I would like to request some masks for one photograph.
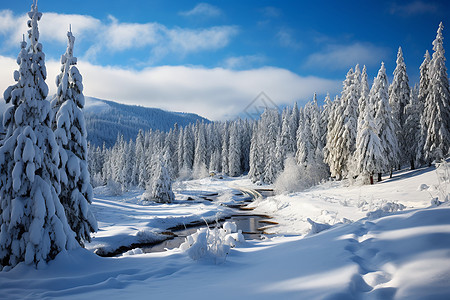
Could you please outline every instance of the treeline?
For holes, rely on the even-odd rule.
[[[399,47],[393,81],[389,85],[384,62],[370,88],[365,65],[362,70],[358,65],[348,71],[341,95],[332,100],[328,94],[323,105],[319,106],[316,96],[303,107],[286,107],[282,112],[267,109],[258,120],[240,120],[207,124],[199,123],[181,128],[177,126],[167,133],[158,131],[140,132],[135,141],[126,141],[120,136],[112,149],[91,147],[89,168],[95,185],[116,184],[123,190],[131,186],[145,187],[153,180],[155,171],[161,163],[167,168],[171,178],[199,178],[207,176],[209,172],[221,172],[233,177],[248,173],[253,182],[273,183],[287,168],[287,164],[296,164],[297,170],[303,174],[302,178],[313,184],[331,176],[337,179],[356,178],[366,183],[372,182],[375,174],[381,181],[381,174],[408,165],[412,168],[444,158],[448,155],[450,146],[450,91],[444,53],[441,22],[434,42],[432,58],[427,51],[420,69],[420,84],[410,88],[402,51]]]

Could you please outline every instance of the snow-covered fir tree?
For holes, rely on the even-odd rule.
[[[14,72],[14,78],[17,83],[6,90],[4,94],[4,99],[13,105],[5,112],[4,125],[7,129],[4,141],[0,148],[0,197],[1,201],[0,212],[0,266],[8,268],[13,267],[23,261],[27,264],[33,264],[39,267],[55,257],[62,251],[76,247],[75,235],[69,226],[63,206],[59,200],[58,146],[51,128],[52,114],[50,103],[46,99],[48,92],[48,88],[45,82],[46,75],[45,58],[39,38],[38,22],[43,15],[38,11],[37,4],[33,4],[29,13],[28,30],[30,45],[27,50],[25,40],[21,44],[21,50],[17,60],[20,69]]]
[[[193,132],[191,126],[188,126],[184,128],[183,142],[183,168],[187,171],[189,171],[193,169],[194,155],[195,145]]]
[[[87,133],[83,114],[81,109],[84,107],[84,102],[82,78],[76,66],[77,60],[73,55],[73,50],[75,38],[70,30],[67,34],[68,38],[68,43],[66,52],[61,58],[61,73],[56,77],[57,91],[56,97],[52,103],[52,107],[56,114],[54,123],[55,137],[60,149],[60,177],[61,189],[59,197],[63,205],[66,212],[67,219],[71,228],[76,233],[76,238],[80,245],[84,246],[84,243],[91,240],[90,233],[97,231],[97,223],[90,207],[93,197],[93,192],[87,165],[88,156],[87,143]]]
[[[441,21],[438,29],[436,38],[433,42],[433,53],[428,72],[430,82],[427,96],[425,102],[423,114],[422,135],[424,139],[423,148],[425,162],[430,163],[434,160],[439,160],[448,157],[450,145],[450,98],[449,83],[447,71],[445,64],[445,53],[443,45],[443,25]]]
[[[367,97],[362,93],[360,100],[360,106],[364,107],[360,114],[358,124],[359,124],[356,142],[355,158],[356,162],[356,174],[362,177],[362,181],[365,183],[369,182],[373,185],[373,175],[382,172],[383,169],[384,151],[376,129],[372,113],[372,109]],[[362,104],[363,101],[367,103]]]
[[[359,113],[358,122],[358,130],[359,132],[359,127],[363,125],[359,122],[364,120],[365,115],[364,114],[367,104],[368,106],[369,100],[369,94],[370,90],[368,81],[367,70],[365,65],[361,74],[361,79],[360,83],[361,89],[360,97],[358,101],[358,109]],[[374,117],[375,113],[372,106],[369,106],[370,110],[369,113],[372,114],[372,118]]]
[[[166,166],[167,164],[162,155],[159,155],[156,160],[156,167],[155,171],[154,178],[151,183],[147,187],[146,193],[144,195],[144,199],[154,201],[160,203],[169,203],[173,202],[175,198],[174,194],[172,190],[172,181]]]
[[[393,120],[396,129],[395,130],[397,136],[399,149],[399,156],[398,167],[405,162],[404,156],[400,154],[404,154],[406,150],[406,143],[404,133],[405,116],[404,113],[405,106],[410,102],[410,90],[408,77],[401,47],[399,46],[396,63],[396,67],[393,73],[394,77],[389,89],[389,102],[392,110]]]
[[[241,129],[238,122],[232,122],[231,126],[229,138],[228,152],[229,174],[231,176],[238,176],[242,174],[241,165]]]
[[[225,174],[229,174],[229,134],[230,136],[229,130],[230,126],[228,122],[226,122],[224,126],[225,126],[224,131],[222,137],[222,152],[221,150],[222,156],[222,172]]]
[[[419,91],[419,87],[416,85],[411,91],[410,98],[410,102],[406,105],[405,110],[405,116],[406,118],[404,126],[404,139],[405,143],[404,154],[405,158],[410,164],[410,168],[414,170],[417,163],[417,154],[419,150],[418,148],[420,144],[420,118],[421,114],[418,97]]]
[[[420,67],[420,80],[419,84],[418,105],[418,109],[421,113],[420,118],[420,123],[421,133],[419,139],[419,144],[417,148],[417,155],[416,160],[420,163],[424,163],[424,155],[423,150],[425,142],[426,125],[425,120],[425,116],[423,113],[427,96],[428,96],[430,83],[429,70],[431,58],[427,49],[423,61]]]
[[[381,168],[378,174],[378,180],[381,180],[381,172],[391,171],[397,165],[399,152],[398,147],[398,142],[395,130],[391,108],[389,104],[388,87],[388,81],[384,64],[383,62],[377,76],[374,80],[372,87],[370,91],[369,100],[370,106],[372,103],[376,103],[375,112],[375,122],[376,130],[380,139],[381,145],[383,149],[383,156],[384,158],[382,164],[380,164]]]

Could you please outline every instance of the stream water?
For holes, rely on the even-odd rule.
[[[226,221],[233,222],[237,225],[237,230],[242,230],[245,240],[254,239],[261,239],[262,235],[266,226],[270,223],[268,216],[258,215],[250,215],[245,214],[241,215],[234,215],[218,223],[221,225]],[[145,246],[141,248],[144,253],[149,253],[160,252],[167,251],[164,249],[170,249],[177,248],[184,242],[186,237],[194,233],[199,229],[206,226],[206,223],[204,226],[200,226],[192,227],[180,230],[173,231],[174,237],[157,244]],[[208,224],[211,229],[217,224]]]

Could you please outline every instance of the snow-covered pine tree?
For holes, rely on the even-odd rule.
[[[58,146],[51,128],[52,116],[50,104],[46,99],[48,92],[48,88],[45,82],[46,75],[45,58],[39,38],[38,22],[43,15],[38,11],[37,4],[33,4],[29,13],[28,29],[28,35],[31,44],[26,51],[26,41],[21,42],[21,50],[17,60],[20,69],[14,72],[14,78],[17,83],[6,90],[3,96],[7,103],[11,102],[12,106],[5,112],[4,125],[7,129],[5,138],[0,150],[0,197],[1,201],[0,212],[0,268],[10,268],[23,261],[27,264],[33,264],[39,267],[55,257],[62,251],[76,247],[75,233],[70,229],[63,207],[58,198],[59,186],[58,157]]]
[[[144,195],[144,199],[154,201],[160,203],[169,203],[173,202],[175,198],[174,194],[172,190],[172,181],[170,177],[169,173],[166,167],[167,165],[162,155],[158,155],[156,160],[156,167],[152,183],[147,186],[147,190]]]
[[[283,111],[282,115],[282,119],[281,132],[277,140],[276,147],[276,154],[278,163],[283,170],[284,166],[283,165],[286,158],[286,155],[294,149],[293,144],[292,146],[294,140],[291,134],[292,131],[290,127],[291,125],[291,114],[287,106]]]
[[[399,154],[397,137],[395,131],[395,123],[394,125],[391,109],[389,104],[388,87],[388,81],[384,64],[383,62],[377,76],[374,80],[369,97],[369,103],[376,103],[375,112],[375,122],[376,130],[380,139],[381,144],[383,148],[383,161],[380,165],[382,167],[378,174],[378,180],[381,180],[381,172],[390,171],[397,165],[398,159],[398,152]]]
[[[264,137],[265,153],[264,182],[268,183],[270,184],[274,182],[278,174],[281,170],[277,161],[276,155],[275,151],[277,138],[279,134],[280,128],[280,116],[277,110],[271,109],[266,109],[266,110],[261,117],[261,126],[266,130],[263,139]]]
[[[341,97],[341,104],[343,107],[343,127],[341,130],[342,140],[342,144],[338,144],[338,146],[341,150],[345,160],[344,164],[343,173],[344,177],[348,174],[350,166],[354,161],[352,155],[356,148],[357,121],[359,112],[358,107],[358,103],[361,93],[361,73],[358,65],[356,65],[354,73],[352,75],[350,70],[344,83],[344,86]]]
[[[178,174],[179,176],[182,170],[183,170],[184,160],[184,146],[183,148],[184,142],[184,129],[182,126],[179,131],[178,142],[178,148],[177,152],[178,160],[177,158],[178,164],[178,170],[179,170]]]
[[[424,123],[422,129],[422,133],[425,142],[423,148],[425,161],[430,164],[434,160],[444,159],[448,156],[450,147],[450,96],[449,83],[447,71],[445,64],[445,51],[443,45],[443,34],[442,36],[443,25],[441,21],[438,28],[436,38],[433,42],[433,48],[434,52],[432,56],[428,73],[429,73],[430,84],[423,111]]]
[[[340,99],[336,96],[331,108],[328,122],[327,127],[327,135],[326,144],[324,148],[324,161],[328,164],[330,168],[331,176],[335,177],[338,179],[342,179],[342,170],[344,161],[343,158],[335,145],[339,143],[340,137],[338,134],[342,125],[343,119],[343,111],[342,107],[340,103]]]
[[[231,124],[230,128],[229,143],[228,154],[229,160],[228,158],[229,166],[229,175],[234,177],[242,174],[241,165],[241,135],[239,125],[240,124],[236,121]]]
[[[406,161],[403,155],[406,150],[406,143],[404,135],[404,126],[406,117],[404,115],[405,106],[410,102],[410,90],[408,77],[401,47],[399,46],[396,63],[396,67],[393,73],[394,77],[389,89],[389,102],[392,109],[393,120],[398,141],[399,153],[398,169]]]
[[[56,77],[57,91],[56,97],[52,103],[52,107],[56,115],[54,125],[55,137],[60,149],[60,163],[59,167],[61,183],[61,190],[59,196],[60,200],[64,207],[67,219],[72,230],[75,232],[77,241],[82,246],[91,240],[90,233],[97,231],[97,222],[90,208],[93,197],[93,191],[90,182],[90,176],[87,166],[87,133],[82,109],[84,105],[82,78],[76,66],[77,60],[73,55],[73,50],[75,38],[70,30],[67,34],[68,38],[68,45],[65,53],[61,58],[61,73]]]
[[[329,93],[328,92],[325,98],[324,103],[324,104],[321,110],[320,115],[321,138],[321,144],[322,144],[324,148],[326,144],[328,122],[332,108],[332,102]],[[323,158],[323,153],[322,155]],[[322,151],[323,152],[323,148]]]
[[[253,127],[250,147],[249,160],[249,171],[248,175],[250,179],[254,182],[261,180],[262,175],[264,171],[264,167],[262,163],[263,161],[263,156],[262,149],[260,143],[260,139],[259,122],[254,122]]]
[[[327,143],[324,154],[325,162],[329,165],[332,176],[335,176],[340,179],[348,175],[349,165],[352,159],[352,155],[355,149],[357,128],[358,108],[358,99],[360,94],[359,81],[355,79],[355,74],[352,69],[350,69],[343,84],[343,89],[339,103],[340,107],[336,106],[332,114],[330,115],[333,119],[333,121],[329,123],[327,138]]]
[[[417,85],[412,89],[411,88],[410,102],[406,105],[405,110],[405,116],[406,118],[404,126],[404,137],[405,143],[404,154],[407,160],[410,164],[411,170],[415,169],[418,149],[420,137],[420,119],[421,111],[419,111],[419,102],[418,97],[419,89]]]
[[[194,152],[195,148],[194,143],[194,138],[192,130],[192,126],[187,126],[184,128],[183,143],[183,168],[187,171],[191,171],[193,167],[194,157]]]
[[[379,139],[373,118],[372,109],[367,97],[362,93],[360,100],[360,105],[364,109],[360,113],[358,124],[359,124],[356,142],[355,158],[356,162],[356,173],[363,178],[364,183],[369,182],[373,185],[373,176],[375,173],[379,173],[383,170],[382,161],[383,163],[384,150]],[[364,105],[362,102],[366,102]]]
[[[312,164],[314,161],[315,147],[314,148],[313,137],[311,127],[311,118],[313,110],[311,102],[308,102],[305,106],[300,112],[299,125],[297,132],[296,138],[297,142],[297,147],[296,158],[297,164],[305,167],[309,164]]]
[[[420,123],[421,133],[419,139],[419,144],[417,148],[417,155],[416,160],[420,163],[424,163],[424,155],[423,150],[425,142],[425,134],[427,131],[425,121],[425,116],[423,113],[427,96],[428,96],[430,83],[429,72],[428,72],[430,65],[431,58],[428,51],[427,49],[424,56],[424,60],[420,67],[420,81],[419,86],[418,105],[418,109],[421,114],[420,119]]]
[[[362,126],[362,122],[360,125],[360,121],[363,121],[365,117],[365,109],[369,102],[369,93],[370,91],[368,82],[366,66],[364,66],[362,71],[360,84],[361,88],[361,92],[360,97],[358,101],[358,108],[359,112],[358,125],[358,130],[359,132],[359,127]],[[374,109],[370,104],[369,108],[372,109],[368,112],[372,115],[372,121],[375,114]]]
[[[230,131],[229,133],[230,125],[227,121],[224,125],[224,129],[222,139],[222,147],[221,151],[222,157],[222,172],[225,174],[229,174],[229,139]]]

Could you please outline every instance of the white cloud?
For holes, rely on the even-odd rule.
[[[110,24],[104,25],[104,29],[100,30],[105,32],[104,37],[100,32],[101,40],[115,51],[121,51],[133,48],[138,48],[158,43],[161,39],[161,35],[160,31],[166,27],[156,23],[137,24],[139,23],[120,23],[114,16],[109,16]]]
[[[357,64],[366,65],[374,65],[379,64],[388,53],[387,49],[367,43],[357,43],[359,42],[348,45],[331,45],[327,47],[327,49],[321,52],[310,55],[307,59],[305,65],[306,67],[315,68],[327,68],[331,69],[350,68]]]
[[[147,47],[148,51],[149,61],[155,61],[170,53],[183,56],[189,53],[219,49],[227,46],[239,30],[236,26],[217,26],[197,29],[183,28],[178,27],[170,28],[158,23],[123,23],[110,15],[105,22],[90,16],[49,13],[44,13],[39,26],[41,42],[57,42],[63,44],[68,43],[66,34],[70,23],[72,26],[72,30],[77,39],[85,43],[89,43],[89,47],[83,57],[85,59],[95,61],[97,55],[103,51],[111,53]],[[7,48],[17,47],[18,43],[22,38],[22,33],[26,33],[27,29],[26,24],[27,19],[26,15],[16,16],[9,10],[0,10],[0,35],[6,37],[6,45],[1,46]]]
[[[185,53],[206,50],[215,50],[224,47],[230,43],[231,38],[239,32],[236,26],[216,26],[211,28],[201,29],[182,29],[184,28],[166,29],[165,31],[168,38],[168,44],[173,51],[179,51]]]
[[[283,28],[278,31],[276,36],[280,42],[281,46],[289,48],[297,49],[301,47],[301,43],[296,40],[293,36],[292,30],[287,28]]]
[[[243,111],[262,90],[278,105],[291,104],[297,100],[310,100],[314,92],[329,92],[333,94],[339,93],[341,86],[341,81],[324,79],[316,77],[301,77],[285,69],[267,67],[242,71],[229,70],[222,68],[211,68],[180,66],[165,66],[148,68],[141,71],[94,65],[84,61],[80,61],[78,66],[83,77],[84,95],[117,101],[122,103],[161,108],[174,111],[193,112],[214,120],[233,118]],[[14,83],[12,75],[17,66],[12,58],[7,58],[0,56],[0,91],[4,91],[9,85]],[[53,60],[46,63],[48,75],[47,82],[50,89],[50,94],[55,93],[54,79],[58,73],[60,68],[59,62]]]
[[[430,13],[434,13],[438,12],[439,9],[436,3],[425,2],[417,0],[417,1],[412,2],[404,4],[394,3],[391,5],[390,12],[392,14],[396,14],[404,16],[411,16]]]
[[[222,11],[218,8],[215,6],[211,5],[207,3],[199,3],[192,9],[188,11],[184,11],[179,13],[181,15],[189,17],[200,17],[198,16],[205,17],[217,17],[221,15]]]
[[[252,55],[236,56],[227,58],[222,64],[224,68],[229,69],[247,69],[255,65],[256,64],[261,64],[267,61],[267,59],[264,55],[258,54],[254,54],[256,55]]]

